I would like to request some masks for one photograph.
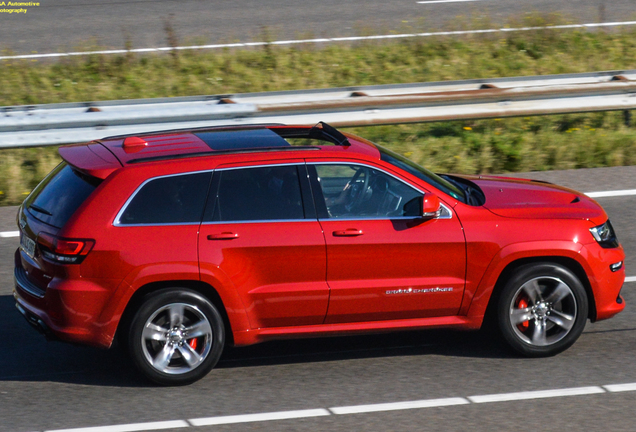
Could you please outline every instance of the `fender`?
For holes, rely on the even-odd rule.
[[[573,259],[581,265],[588,275],[590,268],[585,261],[581,260],[580,253],[583,248],[582,244],[569,241],[534,241],[511,244],[501,249],[491,261],[474,294],[466,293],[460,313],[473,318],[483,318],[495,286],[503,270],[511,263],[519,259],[556,256]]]
[[[99,317],[93,325],[100,340],[100,345],[107,347],[111,346],[118,326],[121,318],[133,295],[140,288],[154,282],[164,282],[172,280],[186,280],[199,281],[198,262],[184,264],[180,263],[171,264],[161,263],[144,265],[134,268],[122,281],[112,293],[106,307],[102,311]]]
[[[164,264],[148,265],[134,269],[119,285],[112,295],[107,307],[103,310],[94,326],[96,335],[98,335],[100,341],[99,345],[107,348],[111,346],[120,320],[134,293],[144,286],[156,282],[166,283],[172,280],[177,281],[188,281],[203,282],[216,290],[222,302],[228,316],[233,332],[247,331],[250,327],[248,318],[244,307],[233,285],[227,276],[219,269],[213,272],[207,271],[200,275],[198,263],[168,265]]]

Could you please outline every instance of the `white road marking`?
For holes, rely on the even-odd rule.
[[[329,408],[330,411],[338,415],[365,413],[399,410],[416,409],[448,406],[468,404],[470,403],[467,399],[459,397],[454,398],[449,398],[411,401],[363,405],[336,407]]]
[[[630,277],[626,277],[625,280],[626,283],[632,282],[636,282],[636,276],[632,276]]]
[[[446,3],[468,2],[480,1],[481,0],[432,0],[428,1],[417,1],[418,4],[427,4]]]
[[[189,427],[189,424],[184,420],[177,420],[175,421],[151,422],[145,423],[127,424],[95,427],[51,430],[45,432],[130,432],[147,431]]]
[[[472,396],[468,397],[469,400],[474,403],[486,403],[512,401],[547,398],[571,396],[595,394],[607,392],[603,388],[596,386],[591,387],[584,387],[561,389],[551,390],[533,391],[499,394]]]
[[[290,411],[283,411],[240,415],[222,416],[184,420],[142,423],[67,429],[50,430],[45,432],[133,432],[148,431],[172,428],[195,427],[215,425],[294,419],[328,416],[333,414],[341,415],[424,408],[453,406],[470,404],[489,403],[573,396],[636,391],[636,383],[624,383],[607,385],[509,393],[471,396],[466,398],[460,397],[410,401],[364,405],[348,406]]]
[[[585,193],[588,197],[595,198],[608,197],[631,196],[636,195],[636,189],[629,190],[625,190],[607,191],[593,192],[589,192]]]
[[[287,411],[263,413],[240,415],[225,416],[191,419],[187,421],[193,426],[203,426],[229,424],[256,422],[293,419],[327,416],[332,415],[327,409],[308,409],[310,410]]]
[[[9,231],[7,232],[0,232],[0,238],[6,238],[15,237],[19,237],[19,231]]]
[[[624,383],[626,384],[620,384],[608,385],[602,386],[609,392],[621,392],[632,391],[636,391],[636,383]]]
[[[270,45],[295,45],[325,43],[358,41],[371,40],[398,39],[422,37],[449,36],[506,32],[515,32],[552,29],[585,29],[630,26],[636,25],[636,21],[626,21],[624,22],[598,23],[570,24],[564,25],[490,29],[476,30],[431,32],[387,35],[359,36],[345,37],[290,40],[284,40],[268,42],[263,41],[255,42],[220,44],[168,47],[107,50],[76,52],[32,54],[0,56],[0,60],[56,58],[74,56],[138,53],[167,52],[175,50],[201,50],[235,48],[246,48]]]

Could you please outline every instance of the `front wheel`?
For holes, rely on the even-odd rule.
[[[148,295],[131,322],[128,341],[130,354],[135,365],[147,378],[161,385],[180,385],[192,383],[206,375],[217,363],[222,353],[224,342],[224,328],[221,316],[213,304],[200,294],[190,290],[174,288],[161,290]]]
[[[521,267],[516,271],[503,289],[498,305],[498,323],[503,337],[512,348],[523,355],[531,357],[539,357],[555,355],[570,347],[578,338],[584,329],[588,314],[588,301],[585,289],[579,279],[569,270],[559,265],[550,263],[538,263]]]

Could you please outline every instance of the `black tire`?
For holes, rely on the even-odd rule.
[[[498,301],[497,314],[498,325],[504,339],[514,350],[528,357],[542,357],[555,355],[570,347],[580,336],[585,326],[588,314],[588,298],[584,287],[576,275],[566,268],[552,263],[536,263],[520,267],[507,282]]]
[[[198,293],[184,288],[170,288],[154,292],[146,296],[131,322],[127,341],[130,355],[134,364],[149,380],[162,385],[185,385],[198,380],[207,374],[217,363],[222,353],[225,340],[225,332],[222,318],[215,306],[207,299]]]

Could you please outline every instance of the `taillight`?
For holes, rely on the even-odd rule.
[[[45,232],[39,232],[37,239],[38,245],[43,256],[48,259],[55,262],[67,264],[77,264],[81,262],[94,246],[95,241],[91,239],[75,239],[61,238]]]

